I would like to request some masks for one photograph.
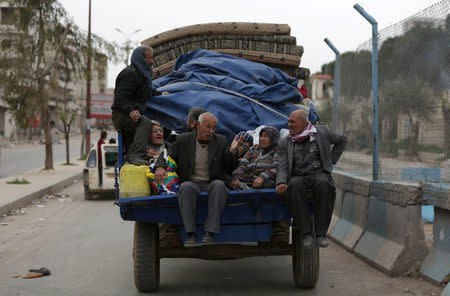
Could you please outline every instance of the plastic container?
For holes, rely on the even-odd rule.
[[[150,195],[150,187],[149,182],[147,178],[146,173],[148,166],[146,165],[137,166],[129,164],[122,165],[120,172],[120,198],[141,197]]]

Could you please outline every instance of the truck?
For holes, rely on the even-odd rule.
[[[116,184],[118,199],[114,202],[120,209],[120,215],[123,220],[134,222],[133,258],[135,287],[141,292],[157,292],[160,281],[160,259],[165,258],[198,258],[208,260],[228,260],[256,256],[273,256],[286,255],[292,257],[292,267],[293,279],[296,287],[306,289],[315,287],[319,274],[319,250],[317,242],[306,248],[302,243],[302,235],[297,232],[296,223],[290,215],[285,197],[276,194],[275,189],[231,190],[221,218],[221,233],[214,235],[214,244],[202,245],[186,248],[183,245],[186,235],[178,206],[177,193],[152,195],[144,190],[135,190],[136,194],[122,191],[131,186],[122,186],[126,172],[122,143],[122,134],[118,136],[118,166]],[[155,64],[154,75],[162,77],[154,83],[161,86],[168,84],[163,75],[169,74],[172,68],[180,69],[189,57],[202,56],[203,60],[207,58],[215,59],[216,55],[197,51],[201,48],[260,62],[281,68],[290,75],[302,80],[310,73],[307,69],[298,67],[303,49],[295,44],[295,38],[289,36],[290,29],[288,25],[244,23],[216,23],[184,27],[153,36],[141,43],[153,47]],[[282,117],[277,123],[283,124],[287,123],[286,116],[275,110],[278,105],[284,113],[292,108],[279,102],[270,105],[226,89],[204,83],[192,82],[185,85],[194,85],[198,95],[205,89],[218,91],[222,101],[224,94],[231,94],[245,101],[235,106],[249,105],[261,107],[262,115],[254,116],[264,120],[264,115],[273,112]],[[166,111],[159,119],[165,126],[175,130],[185,122],[186,118],[180,118],[176,99],[162,98],[153,98],[152,104],[157,105],[157,112],[152,110],[152,114],[161,114]],[[220,125],[216,132],[228,133],[228,138],[245,126],[242,110],[236,114],[221,101],[215,111],[223,116],[219,119]],[[197,204],[197,237],[201,239],[203,232],[203,223],[207,215],[207,205],[206,192],[202,192]],[[175,236],[180,244],[172,245],[162,244],[165,239],[161,232],[165,225],[171,225],[176,229]],[[190,89],[191,97],[183,95],[179,99],[185,109],[204,102],[195,99]],[[280,235],[279,222],[286,224],[281,229],[283,240],[275,241],[274,237]],[[294,81],[286,75],[274,71],[276,75],[285,75],[285,80]],[[225,70],[225,68],[214,68],[213,74]],[[184,84],[177,81],[171,87],[179,87]],[[213,106],[214,102],[207,101],[206,109]],[[177,78],[184,75],[181,71],[176,71]],[[262,71],[256,73],[268,73],[266,68]],[[314,224],[313,213],[311,209],[311,218]],[[232,58],[232,63],[240,63]],[[241,48],[237,49],[228,48],[233,46]],[[236,116],[240,116],[241,120],[236,120]],[[223,83],[224,79],[218,79]]]

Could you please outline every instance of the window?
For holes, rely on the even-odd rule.
[[[14,8],[4,7],[2,8],[1,9],[1,24],[8,25],[12,25],[14,22]]]
[[[95,150],[93,150],[89,155],[88,160],[87,158],[86,166],[89,168],[95,168],[97,164],[97,155]]]

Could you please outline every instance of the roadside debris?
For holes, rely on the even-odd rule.
[[[47,276],[51,274],[51,272],[48,268],[42,267],[43,268],[35,269],[30,269],[28,274],[22,277],[25,279],[34,278],[38,277]]]
[[[9,223],[3,222],[1,223],[0,224],[0,225],[5,226],[9,225],[7,224]]]
[[[58,198],[59,201],[64,203],[68,202],[72,202],[72,199],[68,198]]]

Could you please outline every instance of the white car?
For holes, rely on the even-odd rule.
[[[86,160],[85,167],[83,171],[83,176],[85,199],[89,200],[93,199],[95,194],[106,193],[114,194],[115,190],[114,184],[115,182],[115,176],[114,167],[118,161],[118,147],[117,143],[113,144],[105,144],[101,145],[102,161],[102,180],[100,180],[100,176],[98,164],[98,152],[97,145],[93,145]]]

